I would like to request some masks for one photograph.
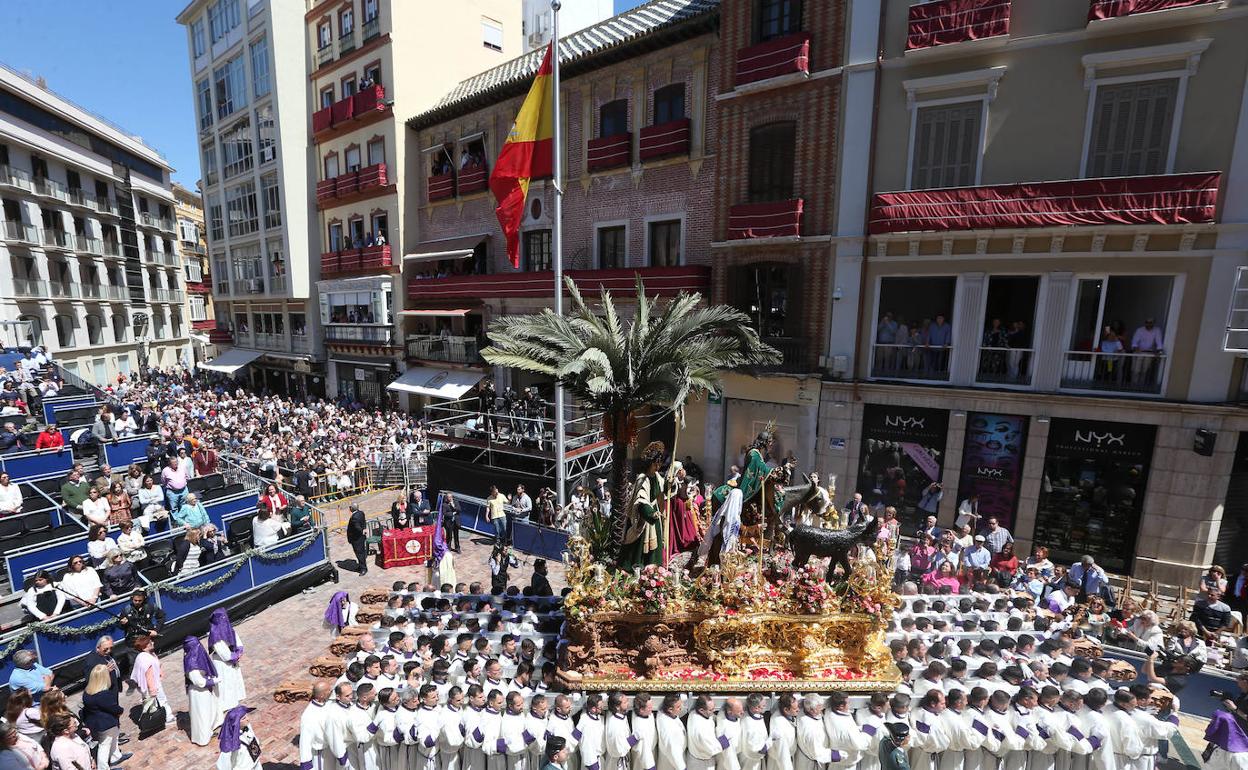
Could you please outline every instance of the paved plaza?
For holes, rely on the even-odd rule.
[[[323,625],[322,616],[331,594],[344,589],[355,599],[367,588],[386,587],[399,580],[423,582],[427,577],[427,569],[407,568],[382,570],[374,565],[365,577],[340,569],[340,583],[321,583],[309,592],[298,594],[235,624],[246,650],[243,667],[248,696],[245,703],[258,709],[250,718],[262,745],[264,770],[297,769],[297,738],[299,719],[307,701],[284,704],[274,702],[273,691],[285,681],[312,679],[307,669],[316,657],[326,654],[334,635]],[[179,729],[169,729],[143,740],[133,740],[124,748],[135,753],[125,767],[187,770],[214,767],[218,754],[216,738],[205,748],[192,744],[187,734],[187,699],[182,682],[182,655],[180,647],[161,658],[166,691],[179,720]],[[461,530],[462,554],[456,554],[455,567],[459,581],[490,583],[488,559],[491,550],[484,539]],[[381,491],[362,500],[362,507],[372,516],[387,510],[394,493]],[[331,558],[338,564],[353,557],[341,529],[331,536]],[[531,575],[531,558],[519,553],[522,565],[512,571],[512,583],[523,587]],[[551,563],[549,576],[556,592],[564,586],[562,564]],[[123,697],[123,706],[129,709],[138,703],[138,694]],[[122,728],[133,736],[138,730],[125,717]],[[327,509],[337,515],[337,505]]]

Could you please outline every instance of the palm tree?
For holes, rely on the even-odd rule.
[[[592,410],[602,412],[604,430],[611,443],[612,540],[604,556],[613,560],[623,535],[627,511],[628,450],[634,439],[636,416],[647,406],[660,406],[665,414],[674,414],[682,426],[685,406],[691,396],[719,390],[721,371],[778,363],[782,354],[761,341],[748,316],[728,306],[703,306],[700,293],[683,293],[662,304],[647,296],[639,274],[636,281],[636,310],[630,321],[622,321],[609,291],[602,290],[600,309],[591,309],[572,280],[565,279],[571,302],[570,310],[561,317],[548,308],[537,314],[496,319],[487,330],[491,345],[480,352],[488,363],[553,376],[573,398]]]

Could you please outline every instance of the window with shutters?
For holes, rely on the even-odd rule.
[[[523,233],[523,251],[526,271],[543,271],[552,269],[552,231],[548,229],[527,231]]]
[[[603,138],[628,133],[628,100],[620,99],[602,105],[600,109],[600,126],[599,137]]]
[[[801,0],[757,0],[755,11],[755,38],[758,43],[795,33],[801,29]]]
[[[685,115],[685,83],[673,83],[656,90],[654,94],[654,110],[653,123],[656,125],[683,119]]]
[[[749,202],[753,203],[789,200],[794,197],[795,129],[793,121],[754,127],[750,133],[749,160]]]
[[[983,109],[982,101],[925,107],[919,108],[916,115],[910,189],[942,188],[973,185],[976,181],[979,162],[980,126]]]
[[[666,220],[650,222],[648,227],[649,255],[649,264],[653,267],[675,267],[681,265],[682,220]]]
[[[598,264],[599,269],[612,269],[623,268],[627,266],[626,236],[626,225],[621,225],[601,227],[597,230]]]
[[[1087,156],[1086,177],[1109,177],[1159,174],[1168,172],[1170,142],[1173,128],[1175,106],[1179,84],[1178,78],[1097,86],[1091,136]]]

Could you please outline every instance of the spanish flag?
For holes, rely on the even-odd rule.
[[[519,231],[531,178],[550,177],[553,173],[553,105],[552,42],[548,47],[534,81],[495,163],[490,179],[490,188],[498,203],[496,214],[505,236],[507,253],[513,267],[519,267]]]

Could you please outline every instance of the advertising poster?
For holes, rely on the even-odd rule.
[[[967,425],[959,484],[959,503],[973,495],[978,495],[978,510],[980,527],[990,517],[997,517],[1000,524],[1008,529],[1013,527],[1020,492],[1028,422],[1027,417],[971,412],[967,414]]]

